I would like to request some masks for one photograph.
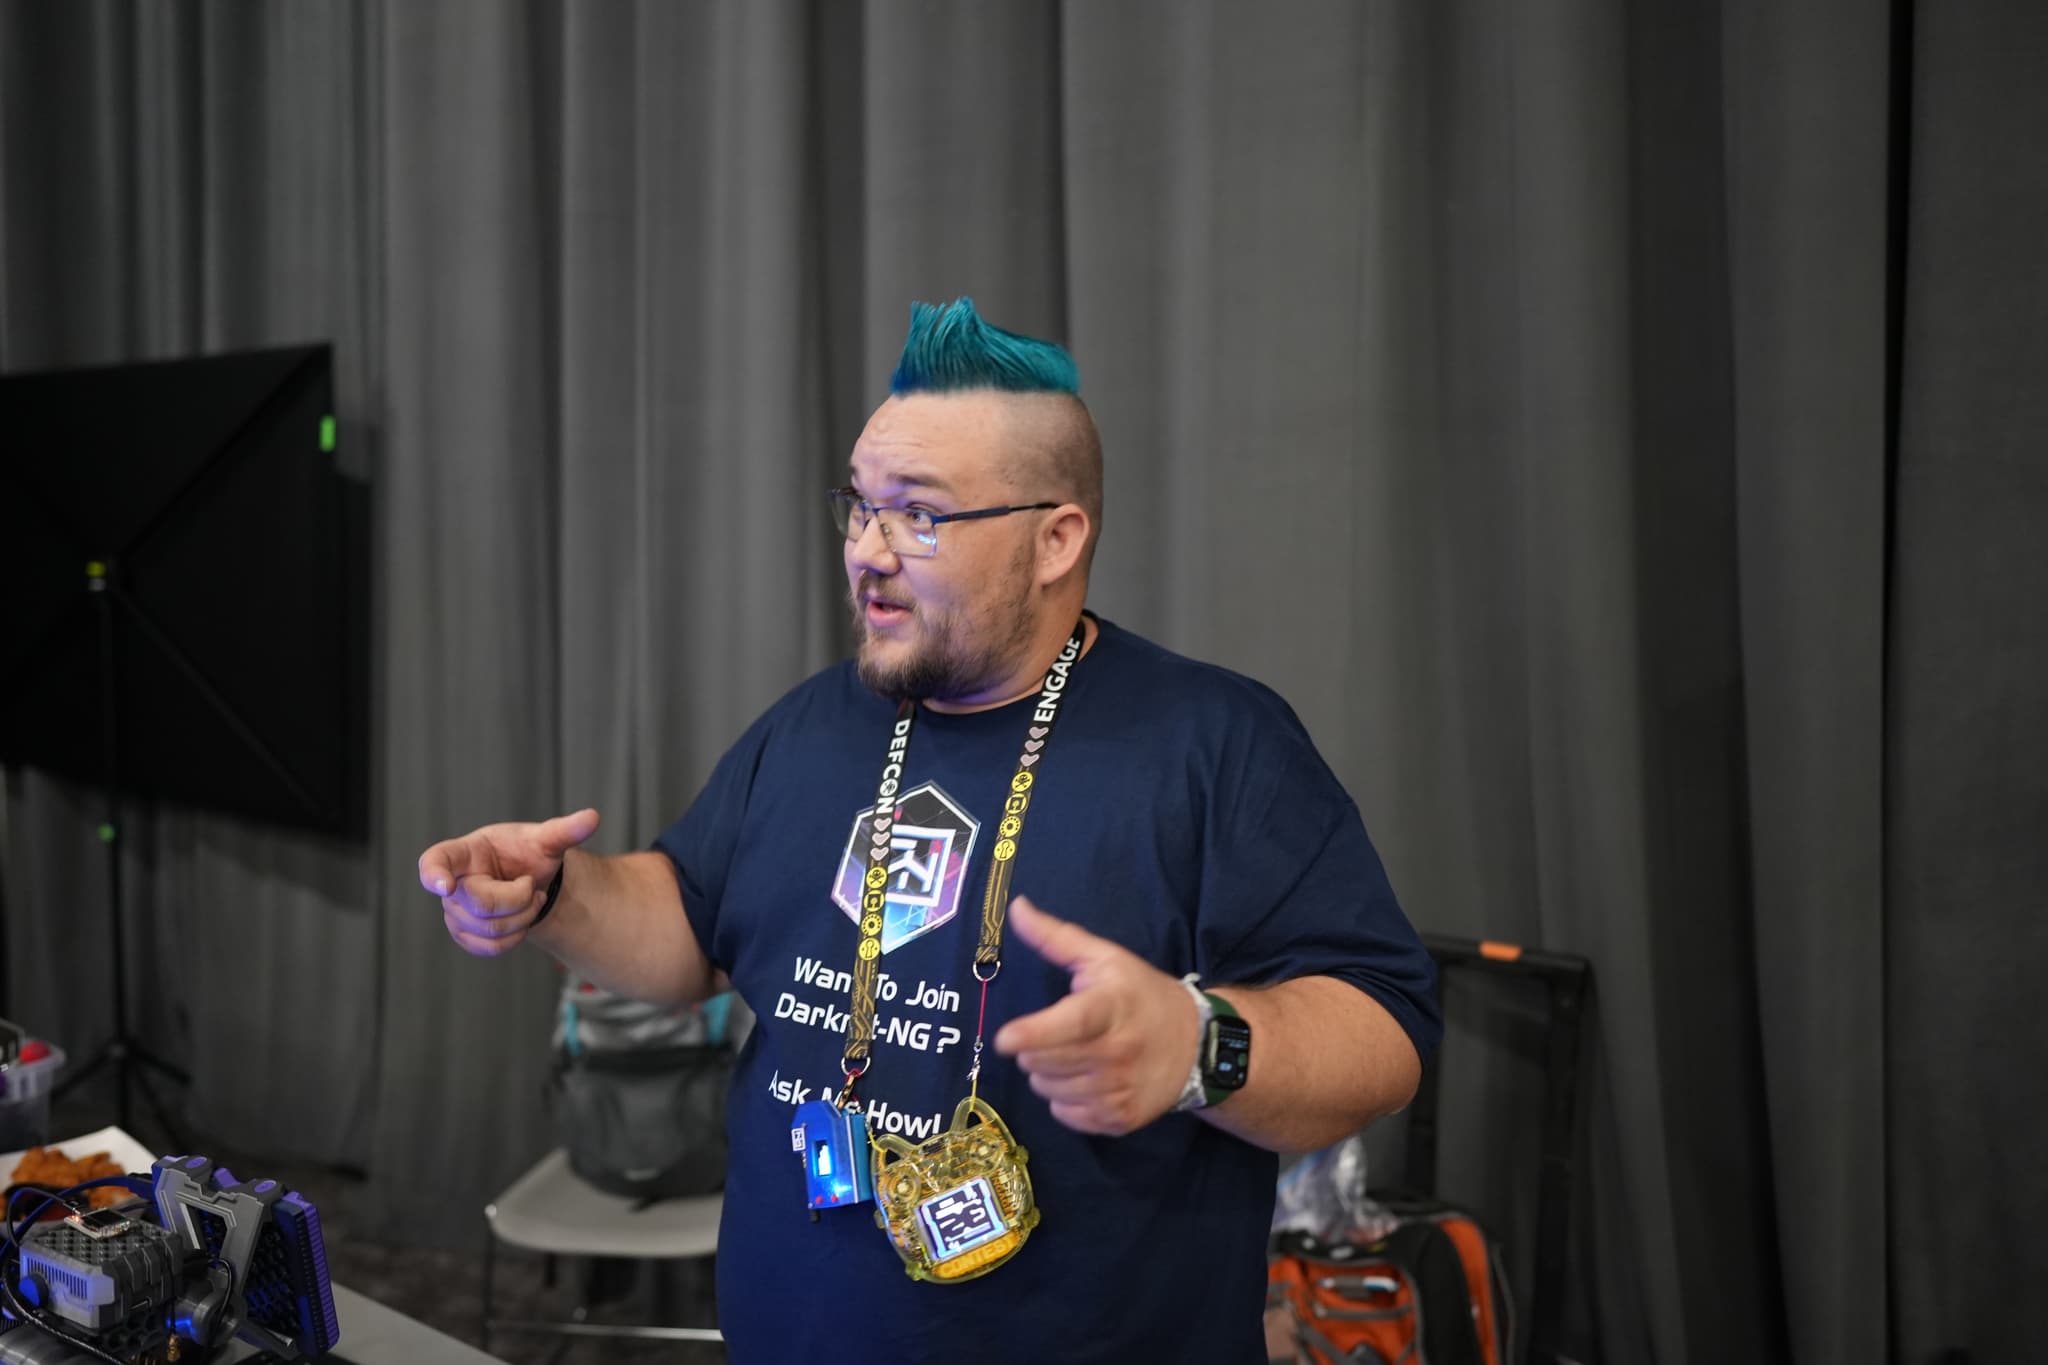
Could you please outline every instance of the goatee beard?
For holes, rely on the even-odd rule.
[[[936,696],[942,698],[953,683],[952,672],[945,661],[925,652],[895,666],[883,666],[863,653],[856,656],[856,672],[861,683],[872,692],[889,700],[923,701]]]
[[[1026,601],[1016,602],[1006,613],[1010,629],[978,648],[963,648],[955,621],[932,622],[914,605],[907,609],[925,629],[923,642],[909,658],[887,666],[870,656],[864,598],[871,586],[863,581],[850,596],[857,678],[872,692],[889,700],[950,700],[971,695],[1001,677],[1032,632]]]

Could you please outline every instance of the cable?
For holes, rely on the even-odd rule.
[[[246,1319],[246,1313],[236,1314],[235,1293],[237,1277],[234,1265],[223,1257],[215,1255],[208,1260],[208,1267],[219,1265],[227,1271],[228,1279],[224,1311],[211,1334],[217,1338],[223,1335],[230,1323]],[[209,1352],[220,1348],[225,1342],[217,1339],[203,1344]]]
[[[45,1320],[39,1311],[30,1309],[23,1305],[16,1296],[13,1286],[8,1284],[4,1271],[0,1271],[0,1291],[4,1293],[18,1320],[27,1322],[58,1338],[68,1346],[77,1348],[112,1365],[129,1365],[119,1358],[101,1350],[86,1339],[63,1330]]]
[[[140,1186],[136,1178],[127,1175],[97,1177],[54,1193],[38,1185],[26,1184],[11,1187],[7,1197],[5,1214],[7,1242],[18,1251],[21,1245],[20,1236],[54,1203],[64,1203],[76,1195],[94,1188],[119,1184],[134,1194],[147,1198],[153,1193],[153,1186]],[[44,1200],[17,1226],[14,1220],[14,1204],[24,1194],[42,1194]]]
[[[34,1185],[13,1186],[7,1193],[4,1215],[6,1246],[0,1249],[0,1289],[18,1320],[28,1322],[65,1343],[112,1365],[128,1365],[124,1361],[102,1350],[83,1338],[61,1329],[46,1320],[41,1311],[24,1306],[15,1293],[15,1286],[8,1281],[6,1259],[11,1250],[17,1280],[19,1275],[23,1233],[54,1203],[63,1204],[76,1195],[93,1188],[118,1184],[137,1194],[147,1194],[150,1190],[139,1188],[133,1176],[117,1175],[96,1178],[54,1193]],[[41,1194],[44,1198],[18,1226],[14,1219],[14,1205],[23,1194]]]

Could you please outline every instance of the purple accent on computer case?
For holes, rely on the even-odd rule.
[[[334,1306],[327,1258],[318,1209],[295,1192],[288,1192],[273,1207],[273,1217],[292,1251],[292,1286],[298,1309],[302,1351],[311,1356],[331,1350],[339,1339],[338,1319]]]

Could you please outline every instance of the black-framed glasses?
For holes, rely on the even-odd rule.
[[[1063,505],[1052,501],[1014,506],[1001,506],[950,513],[935,513],[919,508],[876,507],[865,500],[855,488],[839,487],[826,491],[834,526],[849,540],[859,540],[872,520],[879,519],[891,551],[899,556],[930,557],[936,553],[938,525],[948,522],[984,519],[1030,510],[1048,510]]]

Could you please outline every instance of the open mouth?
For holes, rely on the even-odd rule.
[[[909,606],[871,597],[866,599],[864,613],[869,625],[879,627],[892,626],[906,620],[912,614]]]

